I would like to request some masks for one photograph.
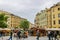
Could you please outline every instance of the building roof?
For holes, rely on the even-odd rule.
[[[50,8],[52,8],[58,6],[60,6],[60,2],[56,3],[58,4],[53,4],[55,5]]]
[[[22,18],[9,12],[2,10],[0,10],[0,12],[5,13],[7,15],[15,16],[22,19]],[[24,18],[23,17],[23,19],[24,19]]]

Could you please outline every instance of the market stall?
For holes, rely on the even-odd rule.
[[[11,30],[12,29],[6,28],[0,28],[0,34],[4,34],[2,35],[5,36],[9,35],[9,34]]]
[[[33,36],[36,36],[37,29],[38,30],[40,31],[40,36],[45,36],[46,34],[46,33],[45,29],[42,29],[33,27],[33,28],[30,29],[31,32]]]

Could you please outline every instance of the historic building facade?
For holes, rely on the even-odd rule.
[[[8,27],[7,25],[7,27],[11,29],[15,28],[19,28],[19,27],[21,20],[28,20],[24,18],[22,18],[13,14],[12,13],[0,10],[0,14],[6,14],[4,15],[8,17],[7,22]],[[33,24],[29,22],[29,27],[30,29],[33,25]]]
[[[35,24],[33,25],[36,27],[40,27],[40,13],[37,13],[37,14],[34,21]]]
[[[5,14],[5,16],[8,16],[7,22],[8,26],[6,27],[10,28],[14,28],[19,27],[20,23],[21,20],[25,20],[25,19],[20,17],[8,12],[0,10],[0,14]]]
[[[45,28],[60,28],[60,3],[58,3],[54,5],[48,9],[47,8],[44,10],[43,10],[39,13],[40,15],[39,14],[39,19],[40,19],[39,22],[40,27]],[[37,18],[34,19],[36,20]],[[37,20],[37,21],[38,21],[38,20]]]

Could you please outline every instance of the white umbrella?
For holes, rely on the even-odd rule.
[[[10,30],[12,29],[6,28],[3,29],[6,30]]]
[[[0,30],[3,30],[1,27]]]

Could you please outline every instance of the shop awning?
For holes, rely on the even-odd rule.
[[[51,31],[55,31],[53,30],[57,31],[60,31],[60,28],[47,28],[44,30]]]

